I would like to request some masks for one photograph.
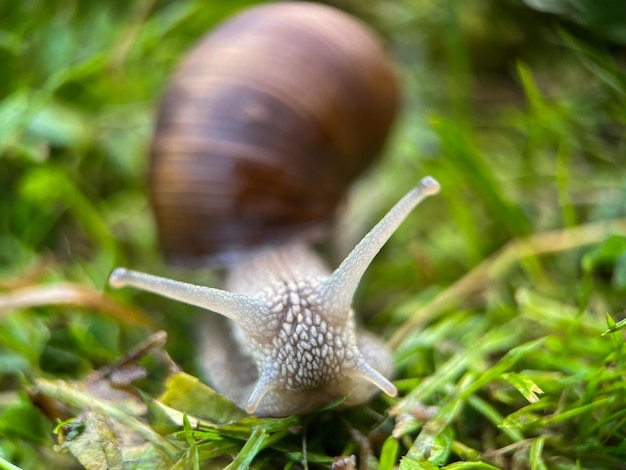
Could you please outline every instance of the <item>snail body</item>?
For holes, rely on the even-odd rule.
[[[201,363],[215,388],[251,413],[268,417],[309,412],[339,399],[346,405],[361,403],[380,390],[393,397],[397,389],[388,379],[392,372],[392,354],[383,342],[358,327],[351,305],[359,281],[369,264],[410,211],[425,197],[438,192],[439,184],[428,176],[392,208],[334,271],[329,270],[308,245],[312,235],[329,223],[351,180],[365,169],[381,149],[395,113],[398,95],[392,67],[373,33],[357,21],[332,8],[313,4],[290,2],[253,8],[232,19],[205,38],[183,63],[164,96],[152,146],[151,171],[151,199],[161,240],[167,254],[174,259],[228,259],[225,290],[188,284],[121,268],[114,270],[109,281],[113,287],[133,286],[215,312],[203,327],[200,348]]]

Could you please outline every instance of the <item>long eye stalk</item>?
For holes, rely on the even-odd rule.
[[[374,258],[386,242],[415,207],[424,199],[439,192],[441,186],[434,178],[427,176],[422,179],[419,184],[403,197],[357,245],[341,264],[325,282],[322,287],[322,298],[334,306],[333,310],[339,313],[350,308],[354,294],[364,273]]]
[[[118,267],[111,275],[109,279],[110,285],[115,288],[130,286],[160,295],[192,305],[216,312],[229,318],[244,328],[254,331],[262,325],[267,317],[268,309],[266,304],[252,297],[232,293],[218,289],[190,284]]]

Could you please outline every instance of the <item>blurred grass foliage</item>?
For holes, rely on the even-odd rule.
[[[624,342],[626,279],[626,11],[622,0],[404,0],[363,2],[339,0],[334,4],[366,20],[382,33],[397,61],[405,93],[404,107],[383,160],[354,188],[351,208],[359,222],[342,235],[358,237],[425,173],[441,181],[443,192],[420,207],[386,246],[368,272],[356,302],[363,317],[395,346],[399,399],[383,397],[356,409],[274,420],[245,419],[220,401],[221,417],[198,406],[201,401],[220,399],[189,376],[163,372],[164,358],[143,357],[140,393],[121,396],[136,408],[124,408],[100,372],[160,327],[169,331],[167,351],[188,373],[196,372],[190,340],[195,314],[184,306],[129,290],[101,297],[108,274],[119,263],[162,275],[170,270],[162,263],[146,200],[146,149],[160,92],[182,54],[205,30],[252,1],[23,0],[0,2],[0,248],[0,468],[69,468],[106,462],[110,468],[308,468],[329,468],[335,456],[357,454],[360,468],[399,469],[462,468],[622,468],[626,459],[626,352]],[[214,285],[220,282],[209,272],[180,273],[176,276]],[[86,454],[84,441],[101,443],[99,454]],[[48,417],[62,415],[51,403],[70,413],[60,426]],[[124,444],[123,436],[139,439],[141,446]]]

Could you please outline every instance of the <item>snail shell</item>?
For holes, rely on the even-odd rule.
[[[380,151],[393,121],[398,101],[398,91],[393,68],[376,36],[364,24],[333,8],[309,3],[288,2],[249,9],[223,24],[200,41],[180,67],[164,96],[151,149],[151,198],[161,242],[167,255],[174,260],[187,261],[227,256],[253,246],[280,243],[294,237],[303,238],[320,232],[330,221],[350,182],[369,165]]]

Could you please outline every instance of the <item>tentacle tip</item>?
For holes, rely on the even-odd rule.
[[[373,384],[387,395],[394,398],[397,394],[397,389],[393,383],[365,362],[361,363],[356,372],[356,376],[357,375]]]
[[[388,380],[382,376],[372,383],[374,383],[381,391],[390,397],[395,397],[398,393],[396,386]]]
[[[441,187],[438,181],[434,178],[430,176],[426,176],[420,181],[419,185],[424,194],[429,195],[435,195],[440,191]]]
[[[265,396],[273,387],[273,374],[261,374],[261,376],[259,379],[245,405],[245,409],[247,413],[252,414],[256,411],[260,403]]]
[[[249,398],[245,405],[244,410],[249,414],[254,414],[258,408],[259,405],[263,397],[264,393],[262,394],[257,394],[255,390]]]
[[[398,393],[397,389],[392,383],[391,386],[383,390],[385,394],[389,396],[390,397],[396,397]]]
[[[114,288],[117,289],[124,287],[126,285],[126,281],[128,270],[124,268],[116,268],[109,277],[109,285]]]

